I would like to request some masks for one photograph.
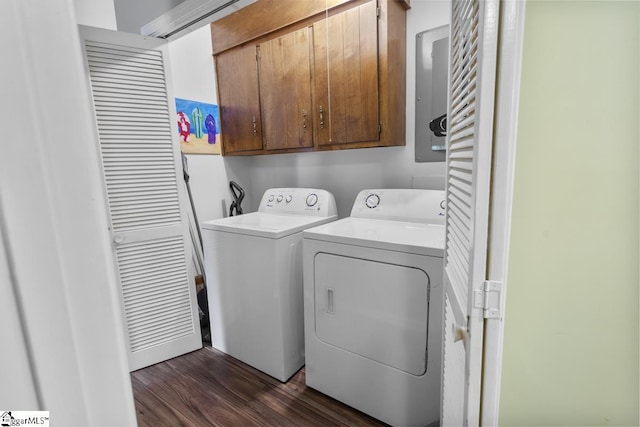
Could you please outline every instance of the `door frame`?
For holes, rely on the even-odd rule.
[[[491,192],[487,258],[487,280],[501,282],[500,304],[501,310],[500,318],[485,319],[483,356],[482,389],[480,408],[480,426],[498,426],[506,301],[509,250],[518,120],[518,115],[526,2],[514,1],[501,1],[500,10],[500,21],[494,119],[494,132],[491,180]]]

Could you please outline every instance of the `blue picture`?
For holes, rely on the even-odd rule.
[[[196,154],[220,154],[220,123],[218,106],[201,102],[176,98],[176,105],[178,132],[180,139],[181,149],[183,153]]]

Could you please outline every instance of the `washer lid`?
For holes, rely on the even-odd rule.
[[[202,228],[208,230],[213,230],[275,239],[287,236],[303,230],[304,229],[335,220],[337,216],[319,217],[296,215],[279,215],[257,212],[247,214],[208,221],[202,223]]]
[[[445,241],[445,230],[443,224],[431,224],[349,217],[331,223],[308,229],[303,232],[304,238],[332,242],[404,252],[416,254],[443,257]]]

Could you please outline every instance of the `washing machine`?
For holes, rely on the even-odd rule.
[[[212,346],[284,382],[304,365],[303,294],[302,269],[302,230],[337,219],[335,199],[331,193],[322,189],[276,188],[265,191],[257,212],[210,221],[202,222],[206,281]]]
[[[439,420],[443,305],[443,270],[445,193],[441,191],[380,189],[363,191],[358,194],[349,217],[303,231],[305,340],[306,360],[306,384],[311,387],[391,425],[425,425]]]

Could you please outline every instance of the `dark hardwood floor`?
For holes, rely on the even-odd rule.
[[[131,374],[139,427],[187,426],[384,426],[384,424],[364,414],[305,386],[304,368],[296,374],[285,384],[209,346],[189,354],[136,371]]]

